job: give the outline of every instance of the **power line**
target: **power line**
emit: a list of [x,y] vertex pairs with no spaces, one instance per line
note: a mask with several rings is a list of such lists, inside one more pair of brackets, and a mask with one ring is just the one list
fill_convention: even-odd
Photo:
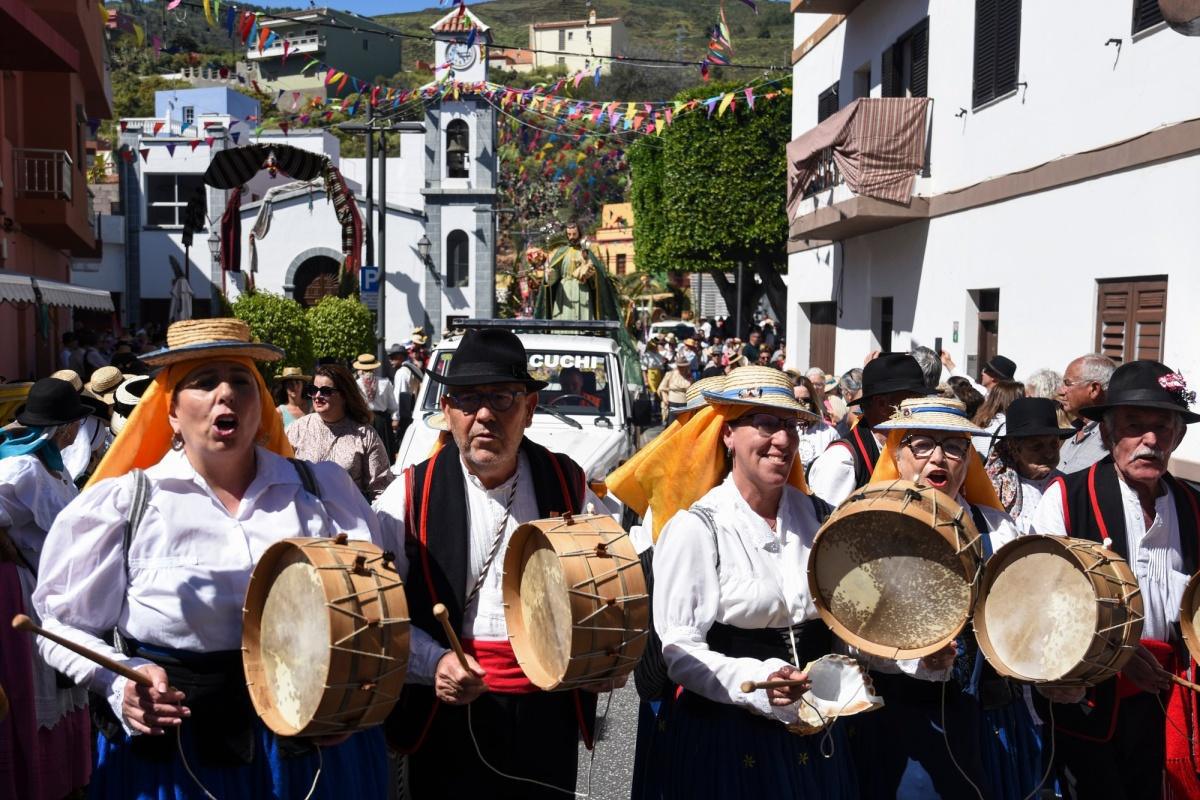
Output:
[[[254,10],[260,21],[296,23],[311,27],[321,27],[386,37],[391,41],[397,37],[419,41],[433,42],[440,41],[436,36],[415,34],[393,29],[383,31],[372,28],[361,28],[332,21],[312,21]],[[677,67],[696,67],[706,63],[702,60],[682,60],[629,56],[606,56],[593,54],[589,56],[571,51],[548,50],[501,44],[493,42],[487,46],[495,49],[518,50],[556,56],[576,56],[632,65],[669,65]],[[769,71],[791,71],[791,67],[776,65],[750,64],[708,65],[728,69],[747,69]],[[184,0],[179,6],[203,11],[204,6],[196,0]],[[238,5],[229,6],[237,16],[244,9]],[[364,23],[386,27],[380,23],[363,18]],[[220,29],[225,30],[224,26],[218,25]],[[306,13],[300,10],[297,14]]]

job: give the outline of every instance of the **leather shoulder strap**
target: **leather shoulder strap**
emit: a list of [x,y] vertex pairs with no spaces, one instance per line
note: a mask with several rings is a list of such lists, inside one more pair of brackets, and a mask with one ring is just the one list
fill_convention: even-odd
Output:
[[148,478],[143,470],[135,469],[131,473],[133,484],[133,491],[129,514],[123,535],[123,560],[127,581],[129,577],[130,569],[129,561],[132,542],[144,516],[148,504],[150,492],[150,486]]
[[310,463],[302,459],[294,458],[289,458],[300,480],[304,490],[318,499],[322,500],[320,490],[316,482],[315,477]]

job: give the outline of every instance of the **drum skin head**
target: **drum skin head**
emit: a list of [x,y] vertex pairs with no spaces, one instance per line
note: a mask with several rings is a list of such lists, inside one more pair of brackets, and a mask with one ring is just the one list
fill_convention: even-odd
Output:
[[567,593],[563,589],[566,583],[558,554],[543,538],[532,537],[525,539],[524,568],[520,577],[520,604],[526,629],[538,632],[528,640],[536,658],[522,669],[539,670],[544,673],[537,676],[529,675],[535,684],[558,683],[565,674],[572,655],[572,636],[573,618]]
[[889,508],[876,510],[867,509],[828,520],[816,540],[810,562],[810,582],[824,621],[845,641],[870,654],[890,658],[910,658],[926,655],[940,649],[960,632],[969,618],[973,596],[972,583],[953,544],[921,520]]
[[276,712],[291,726],[300,729],[313,717],[322,699],[328,675],[330,658],[330,629],[324,590],[318,570],[309,563],[294,562],[281,569],[267,594],[262,613],[260,641],[263,661],[268,681],[273,688]]
[[1200,660],[1200,573],[1196,574],[1189,581],[1182,596],[1180,615],[1180,624],[1184,641],[1193,659]]
[[1028,680],[1053,682],[1062,678],[1083,659],[1092,643],[1097,622],[1095,593],[1091,582],[1074,563],[1049,552],[1030,552],[1008,562],[1005,569],[997,573],[988,590],[986,603],[982,604],[977,624],[984,624],[996,656],[1013,672]]

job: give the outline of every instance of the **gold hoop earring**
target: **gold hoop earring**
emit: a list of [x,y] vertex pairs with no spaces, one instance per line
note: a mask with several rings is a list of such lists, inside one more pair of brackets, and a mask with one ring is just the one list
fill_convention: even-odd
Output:
[[171,449],[174,451],[178,451],[182,450],[184,446],[184,442],[179,432],[175,432],[172,437],[171,442]]

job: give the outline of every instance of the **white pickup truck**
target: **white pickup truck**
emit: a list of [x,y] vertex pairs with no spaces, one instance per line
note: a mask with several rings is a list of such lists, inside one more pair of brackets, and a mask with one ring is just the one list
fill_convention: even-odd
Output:
[[[627,375],[625,357],[613,334],[618,323],[529,320],[467,320],[462,327],[503,327],[516,333],[525,347],[530,375],[550,384],[539,393],[539,404],[527,434],[530,439],[554,451],[569,454],[583,469],[590,483],[599,482],[637,450],[641,429],[649,424],[650,408],[648,400],[634,400],[643,387],[622,378]],[[425,377],[416,399],[413,422],[405,432],[393,470],[398,473],[408,466],[428,458],[440,434],[441,418],[439,401],[445,387]],[[444,374],[463,334],[458,330],[436,344],[428,368]],[[614,512],[624,511],[614,498],[607,498]]]

